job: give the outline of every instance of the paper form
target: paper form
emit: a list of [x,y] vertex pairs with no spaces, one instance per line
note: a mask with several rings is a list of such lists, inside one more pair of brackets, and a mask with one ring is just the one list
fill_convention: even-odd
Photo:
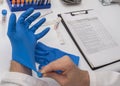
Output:
[[85,48],[87,52],[88,53],[90,54],[102,51],[103,50],[118,46],[112,38],[110,34],[109,35],[108,31],[106,31],[104,27],[100,22],[99,20],[98,22],[98,18],[94,17],[95,18],[88,18],[79,20],[73,21],[68,22],[72,29],[73,27],[74,29],[74,30],[79,37],[79,38],[85,47]]
[[111,33],[111,30],[112,32],[114,28],[108,28],[104,26],[98,17],[97,14],[93,14],[96,12],[90,12],[90,13],[82,15],[73,16],[69,14],[62,14],[62,18],[63,18],[66,25],[67,25],[68,29],[72,35],[72,37],[77,44],[78,49],[81,50],[84,56],[87,60],[91,66],[93,68],[102,66],[113,62],[118,61],[120,60],[120,45],[118,41],[116,41],[116,39],[119,40],[118,37],[115,37],[115,33]]

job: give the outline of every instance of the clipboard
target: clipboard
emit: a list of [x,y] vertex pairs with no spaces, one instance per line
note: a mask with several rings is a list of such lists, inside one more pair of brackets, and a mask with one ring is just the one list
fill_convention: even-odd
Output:
[[[107,63],[101,64],[102,65],[96,66],[91,63],[83,50],[81,47],[81,45],[78,43],[78,41],[77,42],[75,36],[74,37],[67,24],[66,24],[65,19],[63,18],[62,14],[58,14],[58,17],[60,17],[61,18],[61,21],[63,25],[75,44],[80,52],[88,64],[89,66],[92,70],[95,70],[104,67],[120,61],[120,58],[119,57],[120,57],[120,54],[117,53],[119,56],[117,59],[115,59]],[[72,11],[72,12],[67,12],[63,14],[67,14],[70,15],[74,17],[74,16],[88,15],[90,11],[93,11],[93,9],[87,9],[87,10]],[[118,48],[117,43],[115,43],[115,47],[117,46]],[[120,46],[118,50],[120,50]],[[117,49],[116,50],[117,50]],[[104,59],[103,60],[104,60]]]

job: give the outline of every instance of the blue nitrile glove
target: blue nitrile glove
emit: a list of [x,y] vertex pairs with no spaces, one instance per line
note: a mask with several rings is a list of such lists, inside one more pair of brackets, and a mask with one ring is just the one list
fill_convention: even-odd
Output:
[[48,32],[50,28],[47,28],[40,33],[38,34],[34,34],[37,29],[44,23],[46,19],[44,18],[42,19],[30,28],[29,29],[30,24],[40,16],[40,12],[34,13],[36,14],[31,15],[35,9],[31,8],[26,11],[27,12],[22,13],[22,14],[18,19],[16,23],[16,16],[13,12],[11,15],[9,21],[8,29],[8,33],[7,33],[9,38],[11,42],[12,48],[12,60],[13,60],[33,70],[38,73],[35,65],[35,47],[37,43],[37,40],[41,38]]
[[38,42],[36,46],[35,55],[35,59],[38,64],[40,64],[39,69],[40,69],[45,66],[51,62],[56,60],[66,55],[69,56],[74,63],[75,64],[78,66],[79,60],[79,56],[74,56],[76,55],[69,54],[58,49],[47,46],[44,44],[40,42]]

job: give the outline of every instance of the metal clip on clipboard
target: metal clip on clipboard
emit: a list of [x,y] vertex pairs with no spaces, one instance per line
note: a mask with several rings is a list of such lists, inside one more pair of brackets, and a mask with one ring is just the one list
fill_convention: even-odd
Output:
[[66,14],[71,14],[71,16],[74,16],[82,14],[88,14],[88,11],[94,10],[92,9],[88,9],[86,10],[82,10],[69,12],[65,13]]

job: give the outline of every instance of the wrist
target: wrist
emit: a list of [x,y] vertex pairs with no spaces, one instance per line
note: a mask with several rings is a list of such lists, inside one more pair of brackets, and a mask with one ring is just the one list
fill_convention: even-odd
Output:
[[90,86],[90,80],[88,71],[86,71],[80,70],[80,75],[81,79],[80,77],[81,80],[80,81],[82,85],[83,86]]
[[23,73],[28,75],[32,75],[32,71],[28,68],[15,61],[11,61],[10,72],[16,72]]

